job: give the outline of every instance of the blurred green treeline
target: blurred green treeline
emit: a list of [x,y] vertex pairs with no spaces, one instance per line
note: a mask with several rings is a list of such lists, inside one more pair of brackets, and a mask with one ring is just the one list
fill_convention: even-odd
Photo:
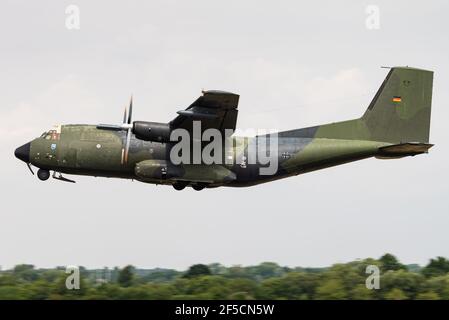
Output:
[[[449,260],[439,257],[432,259],[424,268],[417,265],[402,265],[392,254],[386,254],[378,259],[368,259],[339,264],[324,268],[295,268],[283,267],[271,262],[262,263],[256,266],[238,266],[226,267],[219,264],[195,265],[183,272],[170,269],[139,269],[129,265],[123,268],[89,270],[80,266],[80,290],[67,290],[66,281],[68,275],[64,266],[53,269],[37,269],[32,265],[17,265],[13,269],[0,271],[0,299],[449,299]],[[365,284],[369,275],[365,269],[369,265],[377,265],[380,270],[380,289],[368,290]]]

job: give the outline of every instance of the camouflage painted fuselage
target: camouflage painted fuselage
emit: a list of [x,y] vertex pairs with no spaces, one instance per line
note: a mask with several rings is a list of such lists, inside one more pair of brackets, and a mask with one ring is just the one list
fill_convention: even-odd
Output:
[[247,138],[239,137],[233,137],[233,147],[225,151],[226,156],[232,155],[233,164],[214,164],[210,165],[200,164],[187,164],[178,166],[182,171],[179,177],[168,179],[146,178],[145,174],[139,174],[139,164],[154,161],[170,161],[170,143],[163,143],[143,141],[132,136],[129,152],[129,158],[126,164],[121,163],[122,152],[125,141],[126,133],[118,131],[107,131],[98,129],[93,125],[63,125],[59,140],[47,140],[43,138],[38,138],[32,141],[30,151],[30,163],[40,168],[71,174],[134,179],[145,182],[160,184],[172,184],[177,181],[198,182],[205,183],[209,186],[247,186],[282,178],[370,157],[381,154],[378,148],[389,145],[389,143],[358,140],[315,138],[306,135],[312,130],[293,131],[290,136],[285,133],[280,134],[278,140],[278,168],[274,175],[260,175],[260,164],[243,164],[240,160],[242,152],[248,153],[248,144],[253,143],[258,137]]
[[[62,125],[57,134],[34,139],[31,143],[16,150],[16,156],[26,162],[29,150],[29,163],[42,169],[71,174],[134,179],[144,182],[158,184],[178,184],[207,187],[228,186],[248,186],[279,179],[370,157],[387,158],[398,158],[426,153],[430,147],[429,139],[433,72],[425,70],[403,67],[392,68],[362,118],[307,128],[279,132],[277,136],[277,166],[273,174],[262,174],[260,169],[264,165],[242,161],[242,155],[248,156],[253,150],[248,147],[266,136],[248,138],[230,137],[232,141],[223,151],[223,161],[219,164],[190,164],[172,165],[170,151],[174,143],[145,141],[131,134],[128,152],[123,162],[127,133],[123,130],[105,130],[93,125]],[[192,109],[184,110],[182,121],[193,115],[209,116],[206,103],[211,103],[210,96],[237,97],[223,92],[209,92],[202,100],[198,100]],[[228,111],[223,108],[224,119],[236,121],[236,112],[225,118]],[[159,175],[163,166],[164,176]]]

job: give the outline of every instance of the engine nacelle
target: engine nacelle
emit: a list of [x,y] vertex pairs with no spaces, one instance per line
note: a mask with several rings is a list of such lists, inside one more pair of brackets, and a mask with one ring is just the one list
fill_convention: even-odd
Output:
[[171,130],[169,124],[165,123],[150,122],[140,121],[134,121],[132,131],[137,138],[145,141],[164,142],[170,142],[170,136]]
[[151,180],[162,180],[174,178],[179,177],[183,175],[183,171],[181,168],[168,163],[164,160],[145,160],[136,164],[135,170],[135,174],[140,178],[144,180],[148,179]]

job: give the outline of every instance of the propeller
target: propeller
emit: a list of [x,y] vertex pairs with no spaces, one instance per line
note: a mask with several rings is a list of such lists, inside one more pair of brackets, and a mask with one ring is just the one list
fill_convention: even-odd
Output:
[[[133,97],[131,96],[129,105],[128,112],[126,112],[126,108],[125,110],[124,123],[128,125],[127,130],[126,142],[124,150],[122,148],[122,154],[124,154],[124,156],[122,159],[122,164],[126,164],[128,162],[128,158],[130,142],[132,126],[131,124],[132,112],[133,101]],[[126,117],[126,113],[129,115]],[[127,122],[125,123],[126,119],[127,118]]]
[[131,124],[132,116],[133,98],[131,95],[129,106],[125,107],[123,119],[123,123],[121,125],[101,124],[97,125],[97,129],[110,130],[115,130],[120,131],[125,130],[127,131],[125,143],[124,147],[122,149],[121,162],[122,166],[128,162],[129,149],[133,125]]

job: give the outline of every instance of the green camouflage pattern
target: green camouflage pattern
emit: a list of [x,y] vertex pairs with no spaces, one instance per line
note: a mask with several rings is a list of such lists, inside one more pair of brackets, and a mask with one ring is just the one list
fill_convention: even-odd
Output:
[[[371,157],[390,159],[426,153],[431,146],[429,141],[433,72],[409,67],[393,67],[390,71],[366,111],[361,118],[340,122],[280,132],[278,134],[278,167],[274,175],[260,175],[259,170],[262,165],[242,163],[241,159],[249,149],[249,145],[266,136],[259,136],[248,138],[231,136],[232,146],[223,152],[226,157],[233,160],[231,164],[197,164],[175,165],[171,164],[169,154],[171,143],[144,141],[131,136],[128,159],[126,163],[122,161],[124,145],[126,141],[126,130],[103,130],[94,125],[62,125],[56,140],[44,135],[32,141],[29,147],[29,162],[38,168],[69,174],[135,179],[146,183],[174,185],[180,189],[186,186],[194,186],[197,190],[207,187],[230,186],[248,186],[275,180]],[[235,126],[237,110],[231,110],[228,103],[223,114],[231,126]],[[184,126],[189,126],[183,114],[176,119]],[[232,94],[232,103],[238,103],[238,96]],[[214,126],[216,122],[210,122],[208,126]],[[216,91],[223,97],[226,93]],[[202,113],[208,108],[200,108]]]

